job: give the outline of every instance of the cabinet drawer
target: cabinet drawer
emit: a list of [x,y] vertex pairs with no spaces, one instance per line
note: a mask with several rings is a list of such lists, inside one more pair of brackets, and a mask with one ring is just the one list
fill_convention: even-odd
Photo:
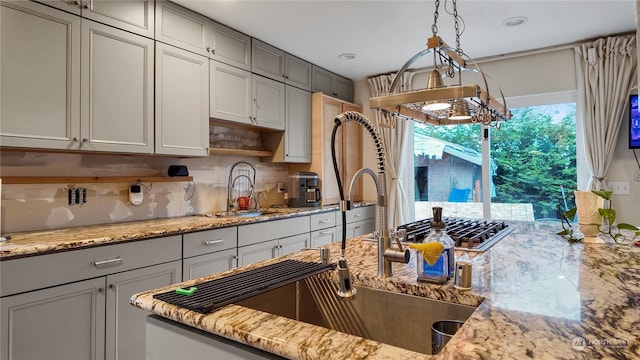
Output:
[[[329,244],[338,241],[338,235],[336,227],[328,228],[311,232],[311,247],[314,248]],[[341,239],[341,233],[340,235],[340,241]]]
[[179,235],[167,237],[110,245],[18,259],[2,261],[0,265],[1,270],[0,275],[0,295],[4,296],[56,285],[110,274],[181,259],[182,237]]
[[336,217],[335,212],[326,212],[328,213],[316,214],[310,216],[311,226],[310,230],[313,231],[330,227],[335,227],[336,223]]
[[[346,212],[347,219],[347,223],[351,223],[355,221],[359,221],[367,219],[371,219],[375,218],[376,208],[375,206],[364,206],[356,208]],[[336,225],[342,225],[341,217],[342,215],[340,211],[336,211]]]
[[310,217],[306,216],[293,218],[239,226],[238,229],[238,246],[244,246],[266,241],[276,239],[282,238],[303,233],[309,233],[310,229]]
[[185,258],[208,253],[225,250],[237,247],[237,227],[230,227],[217,229],[183,234],[183,255]]
[[191,280],[215,273],[229,270],[237,266],[237,248],[227,250],[183,259],[183,272],[184,280]]

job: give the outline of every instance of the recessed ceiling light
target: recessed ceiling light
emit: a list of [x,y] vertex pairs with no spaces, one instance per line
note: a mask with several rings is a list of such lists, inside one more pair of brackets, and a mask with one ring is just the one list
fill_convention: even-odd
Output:
[[339,55],[338,54],[338,59],[343,60],[354,60],[356,57],[357,59],[357,54],[353,53],[344,53]]
[[529,19],[527,17],[519,16],[516,17],[514,17],[508,18],[502,21],[502,24],[505,26],[509,26],[509,27],[521,25]]

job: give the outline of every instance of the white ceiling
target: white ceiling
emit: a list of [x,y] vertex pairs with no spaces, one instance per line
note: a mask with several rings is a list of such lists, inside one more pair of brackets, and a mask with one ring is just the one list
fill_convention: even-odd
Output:
[[[250,0],[171,0],[210,18],[343,76],[357,80],[373,75],[396,71],[412,56],[425,48],[426,39],[431,36],[431,26],[433,22],[434,1],[366,1],[292,0],[286,1]],[[461,37],[461,47],[467,55],[475,59],[577,42],[609,35],[636,31],[635,0],[457,0],[458,12],[465,22],[466,30]],[[445,0],[441,0],[438,33],[449,45],[455,45],[455,35],[452,16],[445,12]],[[514,16],[525,16],[529,20],[518,27],[507,27],[501,24],[503,20]],[[432,56],[426,55],[412,67],[430,66]],[[358,58],[350,61],[338,60],[340,53],[356,53]],[[452,0],[446,0],[447,9],[452,10]]]

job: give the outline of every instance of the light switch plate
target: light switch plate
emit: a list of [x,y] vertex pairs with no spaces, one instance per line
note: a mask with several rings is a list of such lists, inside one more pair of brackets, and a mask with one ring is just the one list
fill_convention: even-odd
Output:
[[613,194],[620,195],[629,195],[630,193],[630,183],[628,182],[614,182],[612,181],[608,183],[610,187],[613,192]]
[[640,181],[640,172],[637,172],[635,175],[635,176],[634,180],[636,181]]

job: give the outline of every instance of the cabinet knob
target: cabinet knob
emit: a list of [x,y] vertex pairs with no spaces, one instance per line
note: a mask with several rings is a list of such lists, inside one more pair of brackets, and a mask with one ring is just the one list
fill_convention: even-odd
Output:
[[84,5],[80,8],[85,9],[89,9],[89,5],[85,5],[87,4]]
[[110,289],[115,289],[115,285],[113,284],[109,284],[108,287]]
[[104,292],[104,288],[100,287],[96,290],[100,293],[103,293]]
[[71,141],[72,141],[72,143],[78,142],[78,138],[77,137],[73,137]]
[[84,138],[83,137],[82,142],[85,143],[89,142],[89,139],[88,138]]

